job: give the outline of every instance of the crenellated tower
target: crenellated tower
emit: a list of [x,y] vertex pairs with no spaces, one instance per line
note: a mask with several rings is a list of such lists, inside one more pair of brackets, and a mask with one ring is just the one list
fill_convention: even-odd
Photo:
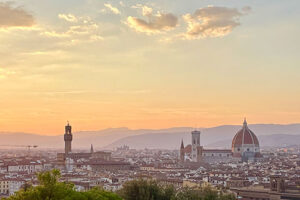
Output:
[[68,123],[65,127],[64,142],[65,140],[65,156],[67,156],[71,151],[71,149],[72,137],[73,139],[72,134],[72,128],[69,124],[69,121]]

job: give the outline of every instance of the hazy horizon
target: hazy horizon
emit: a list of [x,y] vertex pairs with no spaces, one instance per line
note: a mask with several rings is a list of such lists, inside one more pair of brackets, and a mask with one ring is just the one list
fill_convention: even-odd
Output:
[[[222,124],[214,126],[206,127],[198,127],[184,126],[160,128],[141,128],[135,129],[127,127],[110,127],[101,129],[85,130],[76,130],[76,126],[74,126],[71,122],[70,125],[72,125],[72,132],[75,133],[85,133],[92,132],[90,133],[96,132],[100,132],[112,130],[123,130],[125,129],[131,131],[143,131],[141,130],[150,131],[160,131],[174,129],[190,129],[190,131],[197,130],[201,130],[210,129],[228,126],[233,126],[242,127],[242,124]],[[55,136],[60,136],[64,135],[65,132],[64,127],[61,127],[61,132],[59,133],[45,134],[36,132],[14,131],[10,131],[0,130],[0,135],[3,134],[27,134],[34,135]],[[257,123],[255,124],[248,124],[249,127],[259,125],[274,125],[285,126],[300,125],[300,123],[289,123],[285,124],[275,123]]]

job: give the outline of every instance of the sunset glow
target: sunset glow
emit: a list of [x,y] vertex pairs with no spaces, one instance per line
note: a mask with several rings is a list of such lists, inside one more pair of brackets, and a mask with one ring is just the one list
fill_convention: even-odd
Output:
[[235,0],[212,0],[206,1],[192,0],[187,6],[185,1],[173,0],[155,1],[136,0],[122,1],[82,0],[46,1],[32,0],[9,2],[0,0],[0,132],[23,132],[52,135],[62,134],[64,126],[69,119],[75,131],[86,130],[97,130],[114,127],[127,127],[133,129],[149,128],[154,129],[176,127],[209,127],[227,124],[241,124],[245,116],[249,123],[276,123],[287,124],[300,122],[300,74],[299,47],[300,23],[299,0],[282,1],[276,0],[269,2],[258,0],[239,1]]

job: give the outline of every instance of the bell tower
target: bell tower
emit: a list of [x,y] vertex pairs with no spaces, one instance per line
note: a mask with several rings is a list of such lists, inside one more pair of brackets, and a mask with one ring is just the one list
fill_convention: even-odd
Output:
[[69,121],[68,123],[65,127],[64,142],[65,140],[65,156],[67,156],[71,151],[72,135],[72,127],[69,125]]
[[198,162],[199,160],[199,152],[198,148],[200,147],[200,131],[195,130],[191,132],[192,136],[192,161],[194,162]]

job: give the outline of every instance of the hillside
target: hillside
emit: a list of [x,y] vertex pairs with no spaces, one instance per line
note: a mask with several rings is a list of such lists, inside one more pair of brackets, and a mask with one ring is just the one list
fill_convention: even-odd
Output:
[[[95,131],[83,131],[74,133],[72,145],[74,149],[89,149],[92,143],[96,149],[112,149],[125,144],[130,146],[132,148],[154,148],[177,149],[180,143],[181,139],[183,139],[185,144],[190,143],[190,133],[193,129],[189,127],[181,127],[177,128],[161,129],[157,130],[145,129],[133,130],[126,128],[114,128]],[[281,125],[275,124],[255,124],[249,126],[256,134],[259,138],[262,145],[272,146],[282,144],[293,144],[297,141],[300,141],[298,136],[300,135],[300,124]],[[47,136],[35,134],[23,133],[13,133],[1,132],[0,135],[1,136],[0,145],[5,148],[10,145],[16,146],[21,145],[31,145],[35,144],[42,148],[58,148],[62,149],[64,146],[63,135],[55,136]],[[241,126],[233,125],[224,125],[205,129],[201,127],[201,144],[205,146],[214,147],[226,147],[230,146],[232,138]]]

